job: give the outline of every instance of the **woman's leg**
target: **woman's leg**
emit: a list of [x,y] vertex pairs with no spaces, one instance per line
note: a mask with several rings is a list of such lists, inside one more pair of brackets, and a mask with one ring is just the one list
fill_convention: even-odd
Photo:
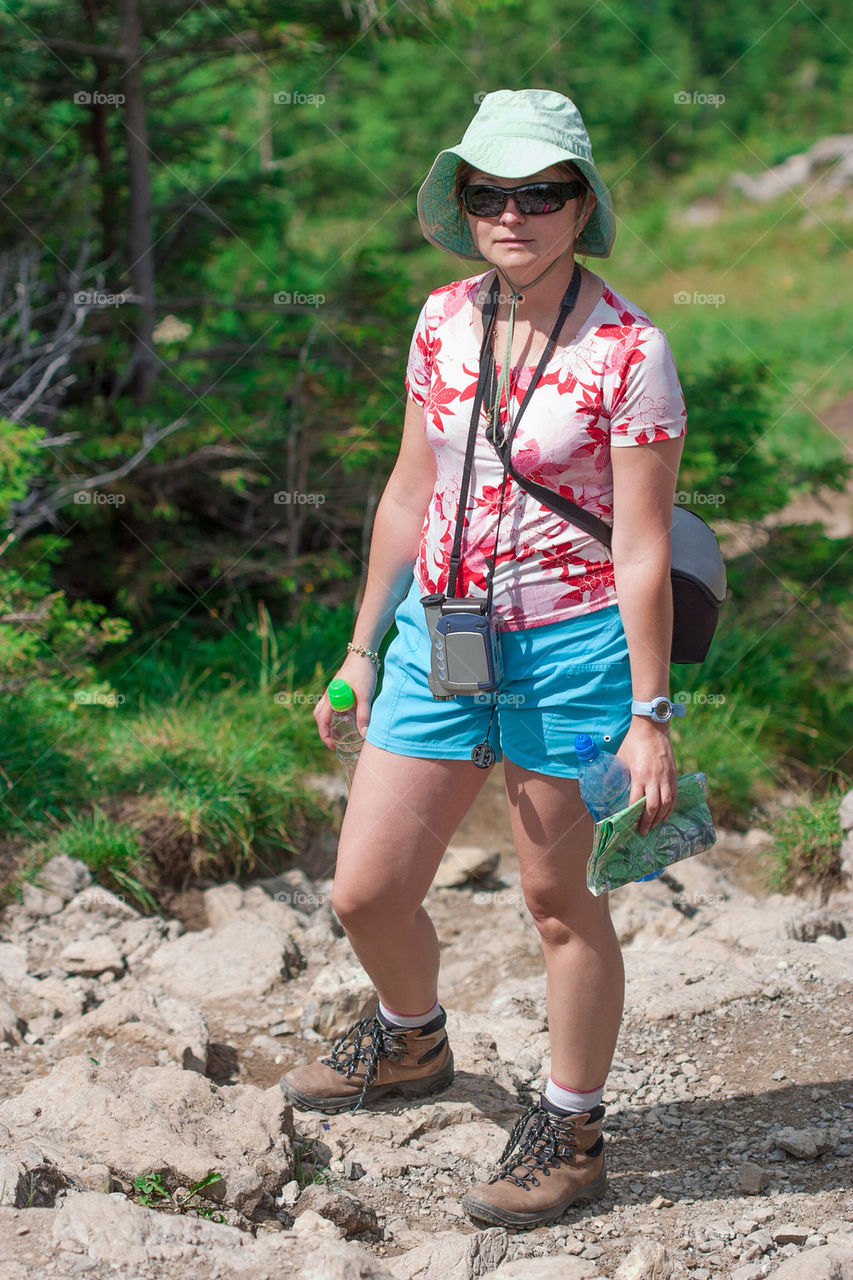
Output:
[[523,894],[541,937],[547,976],[547,1006],[551,1046],[551,1074],[557,1083],[577,1092],[592,1092],[605,1082],[615,1048],[624,1002],[624,970],[620,946],[610,918],[607,894],[597,898],[586,889],[585,867],[592,844],[592,821],[580,797],[577,780],[553,777],[529,771],[506,760],[505,767],[506,788],[513,834],[519,858]]
[[468,760],[422,759],[391,753],[366,742],[362,749],[342,827],[331,903],[363,968],[369,974],[384,1005],[398,1012],[413,1015],[429,1010],[437,998],[439,943],[432,923],[422,904],[448,843],[488,776]]

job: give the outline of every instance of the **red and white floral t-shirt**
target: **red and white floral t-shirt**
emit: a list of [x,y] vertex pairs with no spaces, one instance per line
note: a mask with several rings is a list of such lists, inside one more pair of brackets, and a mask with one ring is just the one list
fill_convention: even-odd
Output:
[[[521,474],[565,496],[612,524],[613,494],[610,449],[682,436],[687,412],[667,337],[636,306],[605,285],[601,299],[566,349],[557,348],[539,380],[517,430],[512,449],[513,465]],[[480,284],[488,272],[435,289],[423,305],[412,339],[405,381],[408,396],[424,407],[424,431],[436,457],[437,483],[423,525],[415,578],[422,594],[446,590],[472,405],[478,379],[480,342],[473,327],[474,303]],[[563,620],[610,605],[616,600],[611,553],[593,537],[543,506],[508,478],[494,581],[493,607],[502,630],[514,630]],[[485,596],[487,567],[493,551],[503,467],[485,436],[486,418],[482,410],[467,504],[457,596]],[[536,366],[511,370],[512,420],[517,412]],[[505,426],[506,400],[503,396],[500,411]]]

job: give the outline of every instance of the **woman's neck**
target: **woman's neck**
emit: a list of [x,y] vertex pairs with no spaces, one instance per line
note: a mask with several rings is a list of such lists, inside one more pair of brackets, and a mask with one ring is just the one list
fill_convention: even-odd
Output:
[[[568,253],[555,261],[542,279],[537,279],[542,270],[531,267],[510,271],[508,276],[502,269],[497,268],[501,294],[508,295],[513,286],[522,296],[516,305],[516,321],[538,326],[545,323],[552,325],[573,275],[576,265],[573,255]],[[509,314],[510,300],[507,296],[499,301],[498,318],[505,317]]]

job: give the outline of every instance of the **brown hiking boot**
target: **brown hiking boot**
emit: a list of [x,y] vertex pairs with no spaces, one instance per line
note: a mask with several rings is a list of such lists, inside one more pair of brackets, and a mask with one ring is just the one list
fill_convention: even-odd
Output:
[[442,1008],[442,1013],[422,1028],[388,1028],[374,1015],[360,1020],[332,1045],[331,1055],[293,1069],[281,1079],[280,1086],[286,1098],[299,1109],[320,1111],[329,1114],[347,1110],[355,1111],[365,1102],[389,1094],[418,1097],[441,1091],[450,1085],[454,1076],[453,1058],[445,1030],[446,1014]]
[[488,1182],[474,1185],[461,1201],[462,1207],[474,1218],[498,1225],[521,1228],[533,1227],[555,1221],[573,1204],[599,1197],[606,1189],[605,1157],[600,1127],[605,1108],[600,1105],[587,1112],[567,1114],[551,1112],[543,1096],[538,1104],[531,1106],[515,1125],[499,1161],[499,1170]]

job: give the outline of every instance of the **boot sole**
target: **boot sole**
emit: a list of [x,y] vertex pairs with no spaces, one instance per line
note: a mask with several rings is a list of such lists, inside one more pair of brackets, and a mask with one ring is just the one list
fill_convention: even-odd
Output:
[[500,1208],[487,1202],[468,1196],[462,1197],[461,1206],[473,1217],[493,1224],[521,1229],[530,1229],[555,1222],[572,1206],[596,1199],[603,1195],[607,1187],[607,1177],[605,1169],[595,1182],[581,1188],[574,1194],[554,1208],[546,1211],[527,1213],[518,1213]]
[[[452,1051],[450,1051],[448,1061],[444,1068],[433,1076],[402,1082],[392,1082],[385,1085],[371,1086],[365,1096],[362,1107],[368,1106],[375,1099],[391,1096],[418,1098],[445,1091],[452,1084],[454,1077],[454,1063]],[[358,1095],[351,1094],[337,1097],[324,1097],[309,1095],[287,1084],[284,1078],[280,1081],[280,1087],[286,1099],[299,1109],[316,1111],[330,1115],[356,1109],[359,1101]]]

